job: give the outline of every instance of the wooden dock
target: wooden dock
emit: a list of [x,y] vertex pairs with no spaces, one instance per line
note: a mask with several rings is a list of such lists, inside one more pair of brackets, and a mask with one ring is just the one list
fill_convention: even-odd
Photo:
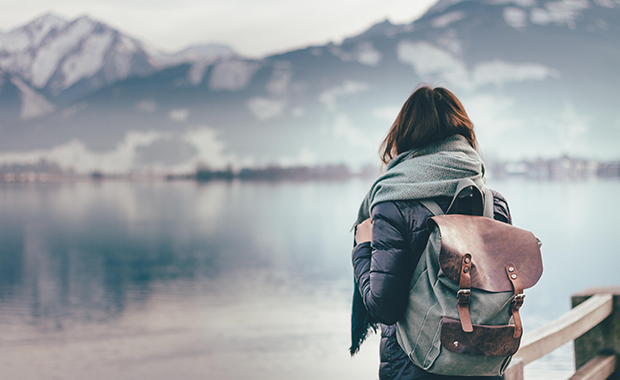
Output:
[[574,339],[575,361],[576,372],[568,380],[603,380],[607,379],[620,380],[620,371],[616,371],[620,350],[620,286],[591,288],[572,296],[572,303],[573,309],[545,326],[524,335],[521,346],[504,375],[505,380],[524,380],[523,367]]

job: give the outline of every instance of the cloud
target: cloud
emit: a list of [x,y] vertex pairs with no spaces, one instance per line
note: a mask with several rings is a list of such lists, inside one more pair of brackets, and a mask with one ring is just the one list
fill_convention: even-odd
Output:
[[249,62],[238,60],[231,60],[221,62],[215,65],[210,77],[209,87],[213,90],[226,90],[233,91],[245,88],[249,83],[254,74],[259,67],[258,63]]
[[319,96],[319,101],[325,105],[329,110],[333,111],[336,109],[337,99],[341,97],[345,97],[347,96],[367,91],[371,88],[367,83],[356,81],[349,80],[345,80],[342,85],[337,87],[333,87],[323,92]]
[[471,119],[475,124],[475,130],[478,138],[481,142],[483,146],[497,146],[495,139],[503,132],[513,129],[518,129],[523,128],[523,121],[519,119],[515,119],[507,116],[516,102],[510,98],[494,95],[478,95],[466,99],[467,111]]
[[545,8],[535,8],[530,11],[530,21],[533,23],[543,25],[553,22],[557,24],[565,24],[574,30],[576,20],[583,10],[589,8],[589,2],[586,0],[572,0],[570,1],[558,1],[548,2],[545,4]]
[[372,46],[374,45],[370,42],[363,42],[358,44],[354,53],[356,61],[363,64],[371,66],[376,66],[380,62],[382,58],[382,54]]
[[530,8],[536,5],[536,0],[490,0],[491,5],[492,4],[498,4],[502,5],[509,4],[514,4],[523,8]]
[[286,102],[283,100],[273,99],[261,97],[256,97],[251,99],[247,101],[247,106],[251,113],[259,120],[266,120],[282,115]]
[[516,29],[520,30],[526,27],[527,23],[528,15],[526,11],[522,9],[513,7],[505,7],[503,13],[504,19],[507,24]]
[[195,156],[197,152],[193,145],[176,137],[164,138],[156,140],[149,145],[136,147],[136,156],[135,160],[137,164],[142,164],[145,166],[155,165],[168,166],[173,166],[182,163]]
[[284,157],[280,159],[280,165],[287,167],[301,165],[308,166],[312,166],[317,164],[318,160],[318,155],[312,150],[305,146],[300,149],[299,154],[295,157]]
[[410,64],[419,76],[425,81],[432,82],[437,79],[442,78],[459,87],[466,88],[471,87],[467,70],[464,64],[450,53],[427,42],[414,42],[403,40],[398,43],[397,50],[397,55],[400,62],[406,63]]
[[90,151],[84,143],[77,139],[73,139],[64,144],[45,150],[38,150],[22,152],[8,152],[0,154],[0,162],[5,163],[13,163],[34,162],[45,160],[59,164],[63,169],[72,169],[78,172],[85,173],[95,170],[103,170],[107,172],[122,172],[127,171],[131,168],[134,161],[136,148],[140,146],[146,146],[163,137],[167,137],[167,134],[160,132],[136,132],[132,131],[127,133],[122,141],[119,142],[114,150],[103,152],[96,152]]
[[332,46],[328,49],[331,53],[337,56],[344,61],[356,61],[365,65],[372,66],[376,66],[381,60],[383,56],[379,51],[375,49],[372,42],[368,41],[358,43],[351,51],[342,51],[341,47]]
[[235,155],[226,151],[226,145],[219,139],[217,131],[204,126],[185,132],[180,138],[192,145],[197,151],[196,155],[190,160],[176,167],[177,170],[185,170],[194,168],[198,165],[206,165],[211,168],[223,168],[229,165],[237,166],[246,162],[237,158]]
[[157,104],[154,100],[150,99],[144,99],[146,100],[139,101],[133,108],[137,111],[148,113],[153,113],[157,108]]
[[392,106],[385,106],[372,109],[372,115],[378,119],[387,123],[393,123],[398,115],[400,111],[401,107],[396,105]]
[[180,109],[173,109],[168,112],[168,116],[170,120],[179,122],[183,122],[187,120],[189,116],[189,112],[190,113],[188,108],[184,108]]
[[65,118],[73,117],[74,115],[88,107],[88,103],[87,101],[83,101],[76,104],[69,106],[62,110],[62,116]]
[[381,136],[375,133],[373,134],[366,132],[354,125],[346,115],[342,114],[338,114],[335,118],[332,127],[332,131],[333,137],[345,140],[350,145],[356,147],[360,147],[369,149],[369,151],[375,151],[380,143]]
[[266,85],[266,89],[269,94],[276,96],[285,94],[289,86],[292,75],[292,66],[290,62],[286,61],[279,61],[274,64],[272,76],[270,80]]
[[240,165],[246,162],[238,159],[235,155],[226,152],[226,146],[218,137],[217,132],[205,126],[198,126],[193,129],[180,133],[153,131],[129,131],[113,150],[100,152],[91,150],[80,140],[74,139],[64,144],[49,149],[20,152],[8,152],[0,153],[0,164],[36,162],[43,160],[56,163],[66,170],[72,169],[79,173],[88,173],[96,170],[108,173],[124,173],[134,170],[148,170],[155,173],[183,172],[192,171],[199,165],[205,165],[214,168],[223,168],[228,165]]
[[499,87],[508,82],[522,82],[530,80],[535,81],[543,80],[549,77],[558,79],[560,75],[558,71],[543,65],[530,63],[515,64],[497,60],[493,61],[480,63],[474,69],[472,73],[472,79],[474,86],[478,87],[488,84],[494,84]]
[[583,114],[578,113],[571,103],[566,103],[563,110],[553,118],[541,119],[537,120],[537,124],[551,129],[555,134],[558,140],[560,147],[563,152],[574,151],[581,151],[584,143],[583,139],[590,128],[591,119]]
[[411,64],[416,73],[426,82],[434,82],[438,80],[445,80],[456,87],[467,90],[474,90],[479,87],[490,84],[494,84],[498,87],[510,82],[539,81],[549,78],[559,78],[560,74],[557,70],[540,64],[532,63],[514,63],[496,60],[479,63],[470,73],[464,64],[450,52],[426,42],[413,42],[404,40],[399,42],[397,49],[398,57],[401,62]]
[[351,31],[366,29],[381,18],[387,17],[394,23],[409,23],[423,14],[437,0],[398,0],[386,2],[367,2],[353,6],[348,2],[335,2],[331,0],[320,0],[312,2],[302,2],[274,0],[253,1],[249,0],[221,1],[217,2],[196,0],[157,1],[135,0],[81,1],[69,0],[22,0],[3,7],[0,13],[0,24],[3,31],[25,24],[41,13],[48,10],[69,19],[88,14],[120,29],[150,45],[170,51],[177,51],[194,44],[201,44],[208,40],[221,42],[232,46],[244,55],[259,57],[304,46],[325,44],[331,41],[338,43],[351,35]]
[[454,22],[465,18],[465,13],[461,11],[454,12],[450,12],[446,14],[440,16],[432,20],[432,26],[435,28],[443,28]]
[[291,110],[291,115],[297,118],[302,117],[306,114],[306,110],[302,107],[296,107]]

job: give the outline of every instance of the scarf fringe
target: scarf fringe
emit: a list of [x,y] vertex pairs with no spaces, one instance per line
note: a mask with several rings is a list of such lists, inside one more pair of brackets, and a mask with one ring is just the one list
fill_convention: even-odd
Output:
[[349,350],[352,357],[359,351],[361,345],[366,339],[368,335],[371,331],[376,333],[378,328],[378,322],[373,319],[368,312],[364,304],[363,299],[359,291],[357,282],[355,282],[352,306],[351,325],[351,346]]

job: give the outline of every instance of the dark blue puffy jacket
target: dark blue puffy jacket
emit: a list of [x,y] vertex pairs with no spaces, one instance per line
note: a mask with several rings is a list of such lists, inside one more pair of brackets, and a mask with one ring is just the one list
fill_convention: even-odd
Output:
[[[473,380],[473,377],[452,377],[431,374],[414,365],[401,348],[396,339],[395,323],[404,316],[412,275],[424,249],[430,234],[425,221],[433,214],[417,200],[381,202],[372,208],[372,243],[366,242],[355,246],[352,256],[355,278],[367,309],[371,317],[380,322],[382,338],[380,348],[381,362],[379,372],[379,380],[396,380],[435,379],[439,380],[460,379]],[[499,193],[493,191],[494,199],[494,219],[511,224],[512,222],[507,202]],[[433,198],[445,212],[451,203],[450,196]],[[483,377],[480,379],[492,379],[492,377]]]

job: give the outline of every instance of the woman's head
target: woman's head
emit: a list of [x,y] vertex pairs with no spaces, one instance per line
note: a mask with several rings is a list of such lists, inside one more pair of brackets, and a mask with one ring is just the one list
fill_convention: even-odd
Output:
[[422,147],[456,134],[464,136],[475,150],[476,148],[476,139],[472,123],[460,102],[453,93],[442,87],[434,88],[424,85],[412,93],[401,109],[381,147],[381,157],[383,162],[387,163],[397,155],[408,150]]

